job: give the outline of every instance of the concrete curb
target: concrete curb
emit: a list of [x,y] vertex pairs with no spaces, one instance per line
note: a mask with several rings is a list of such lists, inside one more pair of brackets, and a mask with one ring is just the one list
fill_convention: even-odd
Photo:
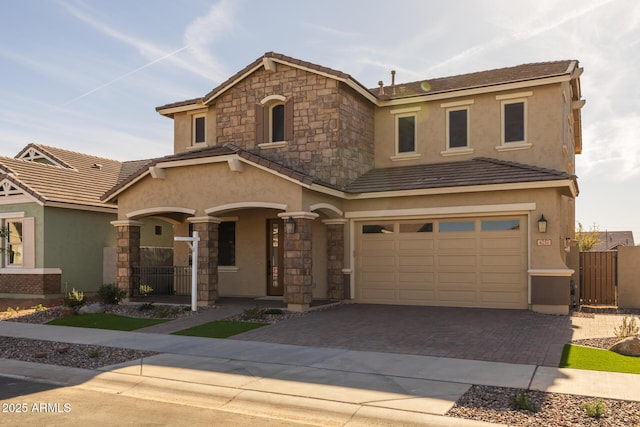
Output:
[[246,415],[258,416],[295,422],[301,422],[325,426],[345,426],[354,427],[375,425],[384,426],[410,425],[421,426],[482,427],[495,426],[495,424],[418,412],[387,408],[375,406],[377,402],[354,403],[341,401],[338,394],[335,399],[319,399],[310,397],[189,382],[104,371],[60,366],[6,359],[0,359],[0,375],[50,384],[121,395],[136,398],[219,410]]

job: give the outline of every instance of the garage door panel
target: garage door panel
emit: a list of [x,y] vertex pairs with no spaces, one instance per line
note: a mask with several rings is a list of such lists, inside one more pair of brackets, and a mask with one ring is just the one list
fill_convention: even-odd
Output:
[[424,272],[418,272],[414,271],[408,272],[401,271],[398,275],[398,282],[400,287],[425,288],[433,286],[434,280],[434,273],[426,271]]
[[477,279],[477,275],[475,271],[467,272],[454,271],[450,272],[439,272],[437,275],[437,279],[438,283],[445,285],[444,287],[450,287],[452,283],[458,286],[475,286]]
[[473,304],[476,303],[477,296],[475,291],[465,290],[440,290],[438,293],[438,298],[441,303],[446,303],[450,305],[455,305],[455,303]]
[[368,252],[369,253],[373,253],[381,251],[395,251],[395,241],[388,239],[383,239],[381,240],[367,240],[363,248],[363,254]]
[[480,267],[511,267],[520,268],[522,264],[522,256],[518,255],[512,255],[503,254],[501,255],[480,255]]
[[479,292],[479,296],[481,301],[485,303],[492,304],[515,304],[521,302],[523,299],[523,292]]
[[435,243],[433,239],[403,239],[399,241],[398,246],[401,251],[408,250],[429,251],[433,251],[435,248]]
[[443,267],[450,266],[476,266],[476,255],[440,255],[438,258],[438,265]]
[[438,250],[444,250],[451,249],[456,250],[465,249],[476,250],[476,242],[474,238],[440,238],[437,243]]
[[400,289],[398,293],[398,298],[400,302],[408,302],[415,301],[420,303],[431,302],[435,302],[435,290],[414,290]]
[[377,301],[383,303],[387,302],[387,301],[396,299],[396,295],[395,290],[391,289],[371,289],[367,288],[362,290],[362,299],[368,301],[374,302]]
[[482,285],[494,287],[513,287],[517,285],[522,283],[526,279],[521,272],[515,271],[510,273],[508,272],[492,272],[480,273],[480,282]]
[[430,268],[434,265],[435,259],[434,261],[434,256],[425,256],[405,255],[401,255],[398,260],[398,265],[401,269],[405,267],[417,266],[421,267]]
[[386,256],[382,255],[376,256],[362,256],[360,266],[368,269],[369,268],[389,268],[395,266],[395,259],[392,255],[394,253],[390,253],[391,256],[387,255]]

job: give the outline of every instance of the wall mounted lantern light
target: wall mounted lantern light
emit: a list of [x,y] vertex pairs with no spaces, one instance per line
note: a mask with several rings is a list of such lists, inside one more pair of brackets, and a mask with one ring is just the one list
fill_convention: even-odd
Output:
[[286,220],[285,225],[285,230],[287,234],[291,234],[295,233],[296,229],[296,224],[295,220],[291,217],[290,217]]
[[538,229],[539,233],[546,233],[547,229],[547,221],[544,216],[543,213],[538,221]]

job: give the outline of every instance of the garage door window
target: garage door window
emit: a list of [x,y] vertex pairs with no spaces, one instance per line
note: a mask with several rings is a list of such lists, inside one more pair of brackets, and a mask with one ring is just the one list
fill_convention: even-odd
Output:
[[473,232],[475,229],[475,223],[472,221],[463,221],[459,222],[439,222],[439,232]]
[[400,224],[399,229],[399,233],[414,233],[433,232],[433,225],[432,221],[427,223],[404,223]]
[[516,230],[520,230],[520,220],[515,219],[511,220],[503,220],[481,221],[481,231],[501,231]]
[[394,224],[369,224],[362,226],[362,234],[390,234],[394,232]]

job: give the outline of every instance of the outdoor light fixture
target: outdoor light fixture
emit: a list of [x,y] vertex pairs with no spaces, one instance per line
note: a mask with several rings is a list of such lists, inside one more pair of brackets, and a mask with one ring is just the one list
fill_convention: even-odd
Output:
[[291,217],[290,217],[286,220],[285,225],[285,229],[287,234],[290,234],[295,233],[296,229],[296,224],[295,220]]
[[543,213],[538,221],[538,229],[539,233],[546,233],[547,229],[547,221],[544,216]]

